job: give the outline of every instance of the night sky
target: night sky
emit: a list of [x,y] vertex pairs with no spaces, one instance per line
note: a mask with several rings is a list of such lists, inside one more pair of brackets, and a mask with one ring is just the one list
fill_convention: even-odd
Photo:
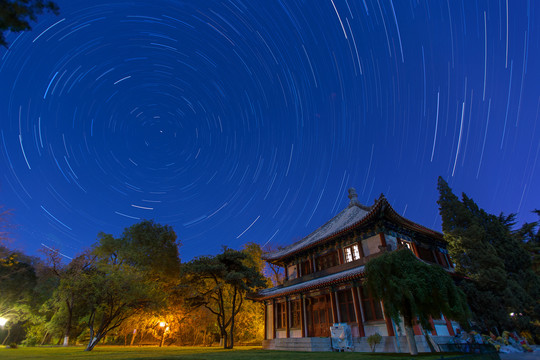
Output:
[[517,212],[519,222],[537,220],[530,211],[540,207],[540,65],[540,2],[519,0],[467,1],[346,0],[274,1],[61,0],[61,14],[40,16],[30,32],[6,35],[11,48],[0,50],[0,204],[13,211],[13,246],[35,255],[42,246],[54,248],[70,258],[95,242],[99,231],[120,235],[122,229],[146,218],[173,227],[182,243],[181,258],[220,252],[221,245],[237,248],[250,241],[277,247],[304,237],[348,205],[347,188],[356,187],[361,203],[371,205],[382,192],[399,214],[428,227],[441,230],[436,182],[441,174],[457,194],[465,192],[482,207],[495,214]]

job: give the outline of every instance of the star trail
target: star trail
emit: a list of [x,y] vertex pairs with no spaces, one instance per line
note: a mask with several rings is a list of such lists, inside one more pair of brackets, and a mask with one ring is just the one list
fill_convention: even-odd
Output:
[[369,205],[383,192],[396,211],[425,226],[440,230],[436,178],[441,174],[458,193],[465,192],[492,214],[518,212],[518,222],[537,220],[530,211],[540,207],[540,128],[537,124],[540,108],[540,5],[535,1],[462,1],[323,0],[315,1],[103,1],[61,0],[59,16],[42,15],[29,32],[5,35],[10,47],[0,49],[0,204],[13,211],[15,245],[33,254],[41,248],[55,248],[70,258],[92,244],[99,232],[119,234],[123,228],[145,218],[173,226],[182,244],[182,259],[220,251],[221,244],[236,248],[249,241],[275,247],[288,244],[310,233],[348,204],[347,188],[356,187],[361,203]]

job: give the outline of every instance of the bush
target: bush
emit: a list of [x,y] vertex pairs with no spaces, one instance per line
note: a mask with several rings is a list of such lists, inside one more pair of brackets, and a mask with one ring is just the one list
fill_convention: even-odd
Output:
[[13,349],[17,349],[18,347],[17,343],[13,342],[14,343],[10,343],[9,348]]
[[376,347],[382,340],[382,336],[377,332],[368,337],[367,340],[368,343],[372,351],[373,352],[374,352]]
[[35,337],[33,336],[29,336],[24,340],[22,341],[22,345],[26,346],[27,347],[33,347],[37,345],[38,341],[39,340]]

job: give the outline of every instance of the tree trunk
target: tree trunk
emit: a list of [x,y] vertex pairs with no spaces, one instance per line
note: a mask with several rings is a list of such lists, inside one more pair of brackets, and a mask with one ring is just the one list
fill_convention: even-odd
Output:
[[7,334],[2,343],[2,345],[6,345],[5,344],[10,335],[10,331],[11,329],[9,326],[7,330],[8,331]]
[[133,346],[134,342],[137,332],[136,331],[138,330],[134,329],[131,340],[130,345],[131,346]]
[[45,342],[49,334],[48,329],[45,333],[44,337],[43,337],[40,345],[43,345]]
[[230,330],[229,343],[228,349],[233,349],[234,343],[234,314],[231,320]]
[[95,346],[96,346],[100,339],[97,336],[90,339],[89,343],[86,348],[85,351],[92,351]]
[[223,348],[225,349],[229,348],[227,347],[228,345],[228,337],[226,332],[224,333],[222,333],[222,338]]
[[69,344],[69,335],[71,330],[72,318],[73,309],[72,308],[72,304],[68,301],[70,300],[66,300],[66,306],[68,310],[68,317],[66,326],[65,330],[63,346],[68,346]]
[[410,354],[413,355],[418,355],[418,352],[413,329],[411,324],[404,323],[405,332],[409,349]]

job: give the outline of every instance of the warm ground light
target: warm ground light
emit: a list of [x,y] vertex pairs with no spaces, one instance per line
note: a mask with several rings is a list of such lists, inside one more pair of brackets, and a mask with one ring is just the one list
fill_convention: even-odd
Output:
[[[150,347],[97,346],[92,352],[84,352],[82,347],[40,347],[9,349],[0,349],[0,356],[1,360],[22,359],[68,359],[72,360],[83,359],[111,359],[115,360],[146,359],[162,360],[175,359],[212,360],[216,359],[239,360],[258,359],[285,360],[293,359],[295,360],[344,359],[369,360],[398,359],[411,359],[409,354],[380,354],[339,353],[321,352],[317,353],[307,352],[291,352],[263,350],[259,347],[239,347],[232,350],[226,350],[215,348],[193,347],[168,347],[164,348]],[[427,354],[415,357],[415,359],[428,360],[442,359],[440,354]]]

